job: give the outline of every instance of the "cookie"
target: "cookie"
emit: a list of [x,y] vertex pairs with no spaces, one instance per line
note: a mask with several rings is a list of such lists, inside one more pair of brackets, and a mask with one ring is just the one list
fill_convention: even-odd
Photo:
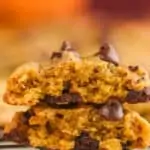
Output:
[[51,108],[47,105],[41,105],[39,106],[35,106],[26,112],[17,113],[10,125],[6,126],[5,131],[5,135],[7,139],[16,141],[22,143],[27,143],[32,146],[37,147],[44,147],[53,149],[64,150],[72,150],[70,149],[79,150],[103,150],[103,148],[110,150],[111,145],[117,146],[116,149],[120,150],[124,150],[123,146],[124,147],[129,148],[143,148],[149,146],[150,142],[150,124],[139,115],[135,112],[122,108],[123,114],[121,118],[116,119],[116,116],[113,120],[110,114],[110,118],[106,117],[101,113],[101,109],[105,106],[98,107],[84,106],[78,108],[70,109],[61,108],[59,109]]
[[146,118],[150,123],[150,103],[140,103],[138,104],[131,104],[130,103],[129,108],[137,112],[143,117]]
[[[15,71],[10,77],[7,82],[7,87],[4,96],[4,101],[9,104],[14,105],[22,105],[29,106],[29,110],[25,112],[17,112],[10,124],[6,125],[4,133],[4,139],[13,141],[42,149],[55,150],[127,150],[137,148],[147,148],[150,144],[150,124],[137,113],[127,108],[127,104],[137,104],[143,102],[145,103],[150,101],[150,81],[147,72],[138,66],[132,66],[126,67],[119,64],[119,58],[114,50],[110,45],[106,44],[103,45],[98,52],[89,57],[81,57],[68,42],[64,42],[59,52],[54,52],[51,56],[49,62],[26,64]],[[92,58],[98,57],[98,61]]]
[[7,82],[7,86],[6,91],[4,95],[4,101],[9,104],[16,105],[23,105],[32,106],[37,104],[41,102],[50,103],[62,104],[75,103],[95,103],[100,104],[104,103],[113,98],[117,99],[122,102],[133,103],[146,102],[150,100],[150,91],[149,84],[150,86],[150,81],[148,77],[147,72],[139,67],[136,69],[129,67],[118,65],[99,59],[99,61],[94,61],[84,58],[80,59],[71,51],[63,51],[63,56],[66,55],[69,57],[65,57],[65,61],[59,57],[60,61],[53,64],[53,59],[46,63],[34,63],[34,65],[30,63],[22,66],[13,73],[10,77]]

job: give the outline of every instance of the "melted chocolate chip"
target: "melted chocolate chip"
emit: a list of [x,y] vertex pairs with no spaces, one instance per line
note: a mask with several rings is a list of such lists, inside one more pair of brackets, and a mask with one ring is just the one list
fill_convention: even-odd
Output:
[[59,58],[63,57],[62,56],[62,53],[60,52],[53,52],[50,59]]
[[47,121],[46,125],[46,129],[48,133],[52,133],[52,128],[49,121],[48,123]]
[[28,124],[28,120],[30,120],[24,116],[23,116],[20,118],[22,123],[27,124]]
[[22,144],[29,145],[29,143],[26,132],[21,130],[17,128],[15,129],[14,129],[9,133],[4,135],[4,139],[10,141],[8,140],[12,141]]
[[31,119],[29,118],[35,114],[30,110],[29,110],[25,112],[24,111],[23,117],[22,115],[21,119],[24,124],[28,124],[28,120]]
[[42,150],[49,150],[47,148],[43,147],[36,147],[37,149]]
[[137,66],[130,66],[128,67],[130,71],[134,72],[138,70],[140,68]]
[[62,43],[61,50],[62,51],[74,51],[74,49],[72,47],[71,43],[69,41],[65,41]]
[[63,88],[64,86],[62,93],[69,93],[70,87],[71,89],[71,85],[70,81],[66,81],[65,83],[64,81]]
[[122,144],[122,150],[131,150],[129,147],[124,144],[123,146]]
[[76,137],[75,142],[74,150],[99,150],[99,141],[91,138],[88,133],[83,132],[80,136]]
[[56,116],[57,118],[62,119],[64,118],[64,115],[63,114],[57,113]]
[[109,100],[106,104],[102,106],[99,110],[100,115],[102,116],[106,119],[112,121],[116,121],[122,119],[124,115],[123,109],[121,103],[120,104],[119,100],[117,100],[111,99],[113,100]]
[[132,142],[131,141],[127,141],[126,143],[122,143],[122,150],[132,150],[129,148],[132,144]]
[[58,96],[54,96],[46,95],[44,99],[45,102],[50,105],[54,106],[58,105],[59,106],[71,105],[70,104],[72,105],[73,104],[78,104],[82,102],[82,99],[80,95],[76,93],[66,93],[62,94],[63,95],[56,97]]
[[100,47],[100,48],[99,52],[94,55],[101,57],[99,58],[102,59],[102,60],[110,62],[116,65],[120,64],[119,63],[119,59],[118,55],[115,50],[112,46],[106,43],[104,44]]
[[30,111],[26,111],[24,114],[24,117],[28,119],[34,114]]
[[150,101],[150,88],[145,88],[141,91],[137,91],[129,90],[127,95],[125,99],[128,103],[132,103],[145,102]]

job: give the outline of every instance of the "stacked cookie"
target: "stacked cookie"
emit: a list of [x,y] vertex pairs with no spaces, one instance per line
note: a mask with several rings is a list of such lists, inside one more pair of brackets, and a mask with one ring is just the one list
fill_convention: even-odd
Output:
[[73,49],[69,44],[69,43],[64,42],[61,51],[53,53],[50,61],[41,63],[31,63],[20,67],[8,79],[6,91],[4,95],[4,101],[13,105],[22,105],[29,106],[29,109],[25,112],[17,112],[11,123],[5,127],[5,138],[11,140],[29,145],[35,147],[46,148],[52,150],[124,150],[136,148],[147,148],[150,144],[150,124],[137,113],[127,108],[126,103],[133,103],[148,102],[150,99],[150,81],[146,72],[142,69],[136,66],[127,67],[119,65],[119,60],[114,50],[107,44],[101,47],[99,52],[87,58],[81,58]]

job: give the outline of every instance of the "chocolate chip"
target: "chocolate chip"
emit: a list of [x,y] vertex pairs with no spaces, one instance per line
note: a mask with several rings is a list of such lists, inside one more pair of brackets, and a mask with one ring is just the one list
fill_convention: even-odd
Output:
[[53,52],[50,58],[51,59],[57,58],[61,58],[62,57],[62,53],[60,52]]
[[128,93],[125,99],[125,101],[129,102],[127,103],[132,103],[145,102],[150,101],[150,89],[148,86],[146,89],[145,87],[142,91],[138,91],[128,90]]
[[47,121],[46,125],[46,129],[48,133],[52,133],[52,128],[49,121],[48,123]]
[[131,146],[133,142],[131,141],[126,141],[126,145],[129,146]]
[[126,143],[122,143],[122,150],[131,150],[130,145],[131,147],[132,143],[131,141],[127,141]]
[[74,49],[72,47],[71,43],[69,41],[65,41],[62,43],[61,50],[62,51],[74,51]]
[[65,93],[60,96],[54,96],[46,95],[44,99],[44,101],[50,105],[64,105],[73,104],[77,104],[83,101],[82,100],[82,99],[80,95],[76,93]]
[[26,132],[27,134],[27,132],[20,129],[19,130],[19,126],[18,128],[14,129],[9,133],[8,134],[4,134],[4,139],[8,141],[12,141],[22,144],[29,145],[29,143],[28,138]]
[[119,100],[118,100],[113,99],[109,100],[106,104],[102,106],[99,110],[100,115],[104,117],[106,119],[112,121],[116,121],[122,119],[124,115],[123,109],[121,103],[120,104]]
[[107,43],[104,43],[100,48],[99,52],[94,55],[96,55],[100,57],[101,60],[102,58],[102,60],[110,62],[116,65],[120,64],[119,63],[119,59],[118,55],[113,47]]
[[42,150],[49,150],[47,148],[43,147],[36,147],[37,149]]
[[89,137],[89,133],[85,131],[83,131],[80,133],[80,137]]
[[99,150],[99,141],[94,139],[89,136],[89,134],[84,132],[85,133],[81,133],[81,135],[77,137],[76,136],[74,150]]
[[30,110],[29,110],[25,112],[24,112],[22,117],[21,118],[21,119],[24,124],[28,124],[28,120],[31,119],[29,118],[35,114]]
[[125,144],[122,145],[122,150],[132,150]]
[[64,115],[63,117],[63,114],[57,113],[56,116],[57,118],[62,119],[63,119]]
[[139,98],[140,96],[141,98],[140,94],[141,96],[141,92],[134,91],[130,90],[127,95],[125,100],[129,103],[137,103]]
[[28,119],[33,115],[31,111],[27,111],[24,113],[24,117]]
[[28,120],[30,119],[28,119],[24,116],[23,116],[20,118],[22,123],[27,124],[28,124]]
[[94,73],[99,73],[99,68],[96,67],[93,69]]
[[63,89],[62,93],[69,93],[70,87],[71,89],[71,85],[70,81],[66,81],[66,83],[65,81],[63,85]]
[[134,72],[138,70],[140,68],[137,66],[130,66],[128,67],[130,71]]

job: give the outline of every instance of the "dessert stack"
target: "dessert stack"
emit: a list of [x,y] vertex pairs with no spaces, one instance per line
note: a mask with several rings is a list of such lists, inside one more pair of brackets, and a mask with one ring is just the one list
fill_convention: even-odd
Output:
[[149,102],[150,98],[150,80],[147,74],[147,72],[138,66],[129,66],[127,67],[119,64],[119,59],[113,47],[108,44],[101,45],[99,52],[87,57],[81,57],[72,47],[69,42],[63,42],[61,50],[52,54],[49,61],[37,63],[30,63],[23,65],[15,70],[13,74],[9,78],[7,82],[7,87],[4,96],[4,101],[9,104],[14,105],[22,105],[30,107],[24,112],[17,112],[11,122],[5,127],[5,139],[28,145],[33,147],[44,148],[48,150],[127,150],[137,148],[145,148],[150,146],[150,124],[137,113],[129,109],[126,104],[133,104]]

